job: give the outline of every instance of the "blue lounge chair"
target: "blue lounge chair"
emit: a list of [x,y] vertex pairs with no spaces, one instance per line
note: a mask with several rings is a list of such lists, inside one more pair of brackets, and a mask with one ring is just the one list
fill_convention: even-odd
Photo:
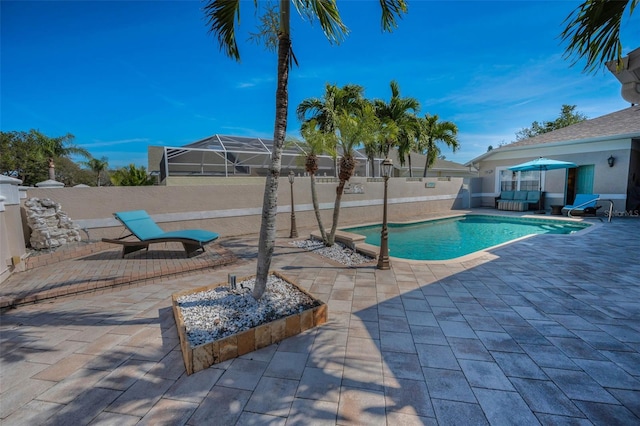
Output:
[[602,206],[596,207],[596,203],[599,198],[599,194],[576,194],[576,196],[573,204],[569,205],[565,205],[562,209],[562,213],[565,214],[565,213],[570,217],[573,215],[578,216],[591,215],[595,215],[597,208]]
[[[162,230],[144,209],[135,211],[121,212],[114,213],[115,218],[121,222],[131,233],[131,234],[115,239],[111,239],[103,238],[102,241],[117,244],[123,245],[123,250],[122,257],[130,253],[143,249],[148,249],[149,244],[153,243],[168,242],[181,242],[188,258],[199,249],[204,250],[204,246],[218,238],[218,234],[210,231],[197,229],[191,229],[166,232]],[[125,239],[132,236],[138,237],[138,241]]]

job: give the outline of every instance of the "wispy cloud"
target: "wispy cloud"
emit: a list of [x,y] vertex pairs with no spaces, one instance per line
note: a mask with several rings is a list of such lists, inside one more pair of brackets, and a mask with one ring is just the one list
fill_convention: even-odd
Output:
[[127,167],[129,164],[144,165],[146,166],[148,162],[148,157],[143,153],[136,153],[116,151],[107,151],[102,154],[108,158],[109,162],[109,167],[114,169],[123,167]]
[[265,84],[269,84],[275,81],[274,77],[270,76],[263,77],[258,77],[252,78],[247,81],[238,82],[235,86],[236,89],[247,89],[256,87]]
[[126,139],[111,141],[99,141],[99,140],[89,143],[83,143],[82,146],[88,149],[91,148],[101,147],[105,147],[129,144],[133,143],[137,143],[150,142],[149,138],[129,138],[131,139]]
[[214,122],[218,121],[219,120],[215,117],[207,116],[200,114],[195,114],[195,118]]
[[187,104],[186,103],[173,98],[166,95],[162,93],[157,92],[155,95],[170,105],[176,108],[183,108],[187,106]]
[[222,126],[221,129],[224,129],[225,133],[241,136],[250,136],[264,138],[272,138],[274,135],[266,133],[264,131],[253,128],[242,127],[236,126]]

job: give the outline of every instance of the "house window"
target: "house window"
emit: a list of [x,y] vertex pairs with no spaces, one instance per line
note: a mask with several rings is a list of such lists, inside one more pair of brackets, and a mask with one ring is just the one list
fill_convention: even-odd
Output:
[[507,169],[500,171],[500,191],[521,190],[538,190],[540,187],[540,171],[534,171],[514,172]]
[[524,172],[520,172],[520,190],[534,191],[539,189],[541,185],[540,184],[540,171],[526,171]]

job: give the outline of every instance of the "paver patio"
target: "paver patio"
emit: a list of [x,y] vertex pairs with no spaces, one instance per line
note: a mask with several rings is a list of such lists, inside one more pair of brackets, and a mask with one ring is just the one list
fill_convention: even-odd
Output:
[[[471,425],[640,424],[640,219],[616,218],[589,232],[572,236],[552,235],[536,236],[495,249],[472,261],[424,264],[395,261],[391,271],[378,271],[374,267],[346,268],[290,245],[287,238],[279,239],[272,266],[329,304],[329,323],[261,350],[186,377],[169,297],[174,292],[225,281],[229,271],[243,276],[254,274],[256,245],[253,238],[224,240],[219,243],[239,256],[240,262],[172,277],[156,283],[76,295],[7,310],[0,315],[0,423],[9,425],[150,424],[238,424],[389,425],[410,424]],[[90,273],[84,262],[75,260],[47,266],[48,273]],[[108,260],[93,256],[92,266]]]

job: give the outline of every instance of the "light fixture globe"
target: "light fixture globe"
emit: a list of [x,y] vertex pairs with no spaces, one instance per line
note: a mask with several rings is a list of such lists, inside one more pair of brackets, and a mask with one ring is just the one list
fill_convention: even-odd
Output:
[[391,159],[387,158],[385,158],[385,159],[382,163],[382,175],[387,178],[391,176],[393,169],[393,164]]

